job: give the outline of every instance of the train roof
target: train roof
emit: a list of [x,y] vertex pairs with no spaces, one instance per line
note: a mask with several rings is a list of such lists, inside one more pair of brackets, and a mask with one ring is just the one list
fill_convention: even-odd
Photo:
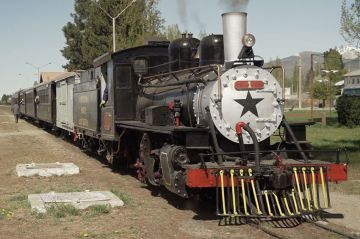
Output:
[[41,82],[39,83],[48,83],[52,81],[57,77],[63,74],[65,72],[41,72],[39,81]]
[[115,52],[114,53],[110,52],[104,54],[94,59],[93,64],[94,67],[98,67],[109,61],[115,57],[120,55],[124,55],[124,56],[133,54],[135,52],[139,52],[147,50],[162,49],[167,50],[169,45],[169,41],[155,41],[153,42],[149,42],[148,45],[144,45],[136,47],[126,49]]
[[59,82],[67,79],[71,77],[77,77],[80,75],[76,72],[67,72],[63,73],[63,74],[56,77],[56,79],[55,77],[53,81],[55,82]]

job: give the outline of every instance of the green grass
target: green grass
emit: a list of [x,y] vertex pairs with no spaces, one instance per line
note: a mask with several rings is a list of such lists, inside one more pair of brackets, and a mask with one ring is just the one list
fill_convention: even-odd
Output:
[[[337,113],[333,108],[331,114],[328,109],[326,110],[314,110],[313,113],[313,121],[317,122],[321,122],[322,120],[323,115],[325,115],[327,125],[337,125],[338,123],[338,117]],[[285,111],[285,115],[287,118],[289,122],[301,122],[312,121],[311,116],[311,111],[309,110],[295,110],[291,111]]]
[[[347,148],[349,152],[348,151],[348,156],[351,163],[356,164],[360,164],[360,127],[356,128],[352,128],[329,126],[325,126],[315,125],[307,128],[307,140],[312,144],[315,149],[320,150],[330,150],[340,148]],[[344,159],[346,155],[345,153],[341,153],[340,157]],[[335,160],[335,156],[333,152],[330,156],[331,156],[332,160]]]
[[73,205],[69,204],[52,204],[48,209],[47,207],[47,212],[50,216],[51,215],[56,218],[62,218],[68,216],[75,216],[80,214],[78,209],[76,209]]
[[26,208],[30,208],[30,202],[29,204],[27,195],[21,194],[19,194],[12,197],[8,200],[9,204],[9,206],[13,209]]
[[[334,108],[330,114],[329,108],[325,110],[314,110],[314,120],[317,124],[307,127],[307,139],[316,150],[335,150],[338,148],[342,148],[346,147],[348,150],[348,156],[351,164],[360,164],[360,126],[355,128],[349,128],[338,124],[337,117],[337,113]],[[305,122],[311,120],[310,110],[296,110],[284,112],[289,122]],[[319,153],[318,159],[330,161],[334,161],[336,158],[336,154],[332,153]],[[321,123],[321,118],[325,113],[327,126],[323,126]],[[341,159],[345,159],[345,155],[343,152],[340,156]]]
[[106,214],[110,213],[111,208],[110,205],[95,205],[88,207],[88,208],[84,216],[84,218],[90,218],[98,216],[102,214]]
[[[331,190],[338,192],[347,194],[360,195],[360,126],[353,128],[349,128],[338,124],[337,117],[337,113],[333,111],[330,116],[329,110],[314,111],[314,121],[317,122],[315,125],[307,127],[307,139],[316,150],[332,150],[346,147],[348,150],[348,157],[350,163],[348,167],[348,181],[339,183],[340,184],[331,183]],[[285,114],[289,122],[293,122],[310,121],[310,111],[297,111],[287,112]],[[320,153],[316,153],[316,159],[331,161],[336,161],[336,153],[326,153],[322,152]],[[324,126],[320,123],[322,114],[326,114],[326,126]],[[346,159],[345,153],[341,153],[340,158],[342,161]]]
[[133,201],[133,199],[127,194],[116,189],[111,189],[110,191],[114,194],[124,202],[124,204],[131,204]]

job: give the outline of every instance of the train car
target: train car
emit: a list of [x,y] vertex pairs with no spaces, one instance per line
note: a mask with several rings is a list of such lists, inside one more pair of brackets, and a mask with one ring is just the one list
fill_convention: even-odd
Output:
[[33,87],[29,88],[24,90],[25,100],[25,111],[24,115],[29,118],[34,119],[36,119],[36,108],[35,99],[36,95],[35,88]]
[[56,127],[67,131],[72,133],[74,129],[73,106],[73,94],[74,84],[79,82],[79,75],[74,72],[67,72],[55,78],[54,80],[56,87]]
[[26,112],[25,105],[25,94],[24,90],[20,90],[19,93],[19,105],[20,117],[21,117],[25,116]]
[[[84,136],[84,137],[88,136],[91,138],[95,137],[96,139],[99,132],[99,106],[99,94],[98,81],[94,77],[94,68],[87,71],[81,72],[80,78],[80,82],[74,85],[73,95],[74,99],[73,109],[74,125],[78,133]],[[86,138],[85,137],[83,141],[85,149],[87,147]]]
[[35,100],[34,98],[35,105],[36,119],[40,122],[38,123],[46,124],[49,126],[51,126],[55,124],[56,114],[56,106],[55,102],[56,98],[55,86],[54,82],[47,82],[35,86],[34,88],[35,92]]
[[95,140],[102,147],[98,151],[105,151],[107,158],[111,161],[116,153],[120,136],[123,129],[116,127],[116,122],[120,120],[136,120],[136,105],[138,92],[137,81],[137,77],[134,72],[134,66],[135,62],[144,62],[150,59],[148,67],[151,69],[149,74],[155,74],[168,70],[168,42],[157,42],[153,41],[146,45],[113,53],[106,54],[94,60],[94,68],[82,73],[80,79],[80,83],[74,86],[74,123],[77,131],[82,139],[83,145],[88,145]]
[[[280,219],[298,217],[311,214],[316,215],[330,205],[329,181],[347,181],[347,162],[341,161],[339,149],[330,152],[336,154],[336,162],[321,161],[317,158],[306,139],[306,124],[290,125],[284,114],[284,82],[279,82],[270,72],[278,67],[263,68],[264,60],[254,54],[255,37],[247,32],[247,14],[242,12],[223,13],[223,35],[211,35],[199,41],[190,34],[171,42],[153,41],[145,45],[105,54],[94,60],[92,68],[81,73],[79,82],[75,82],[73,89],[73,106],[71,110],[71,84],[64,85],[60,79],[57,83],[57,96],[58,116],[69,114],[67,118],[56,120],[59,124],[72,119],[69,110],[73,112],[74,139],[85,149],[95,150],[101,155],[105,155],[110,164],[128,166],[136,169],[138,179],[153,186],[162,187],[183,198],[206,194],[215,198],[216,215],[229,217]],[[31,118],[31,107],[36,96],[32,88],[25,91],[25,113]],[[269,137],[279,134],[279,142],[272,143]],[[70,124],[59,128],[71,130]]]

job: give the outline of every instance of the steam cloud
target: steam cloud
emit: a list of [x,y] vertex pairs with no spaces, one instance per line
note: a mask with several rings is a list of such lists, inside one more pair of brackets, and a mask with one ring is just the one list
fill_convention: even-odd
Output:
[[221,5],[225,5],[227,11],[238,12],[238,11],[243,12],[247,12],[247,8],[249,1],[250,0],[219,0],[219,4]]
[[187,15],[187,5],[186,0],[178,0],[176,1],[177,3],[177,9],[180,20],[185,28],[188,28]]

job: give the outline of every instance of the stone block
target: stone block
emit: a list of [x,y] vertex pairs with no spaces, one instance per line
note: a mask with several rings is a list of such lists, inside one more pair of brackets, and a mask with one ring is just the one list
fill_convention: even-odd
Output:
[[16,170],[17,176],[22,177],[40,176],[45,177],[68,175],[80,174],[79,173],[80,171],[78,166],[72,163],[60,163],[56,162],[58,163],[38,163],[24,164],[20,164],[16,165]]
[[53,192],[41,194],[32,194],[28,195],[28,200],[31,206],[31,209],[40,213],[45,213],[47,209],[53,205],[62,204],[69,204],[73,205],[76,209],[85,209],[90,206],[97,205],[108,205],[112,207],[116,207],[123,206],[124,202],[111,192],[107,191],[94,191],[92,192],[88,191],[83,192],[79,192],[59,193]]

